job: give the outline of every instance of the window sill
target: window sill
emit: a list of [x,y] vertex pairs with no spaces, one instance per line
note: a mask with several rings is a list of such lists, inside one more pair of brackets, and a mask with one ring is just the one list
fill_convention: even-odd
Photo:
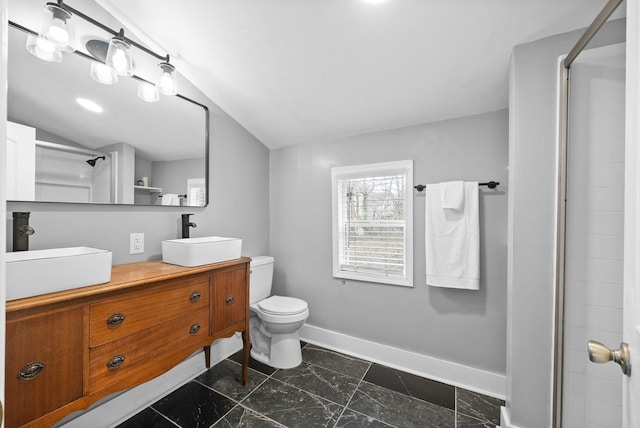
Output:
[[369,274],[363,273],[353,272],[337,271],[339,272],[334,272],[333,277],[340,279],[346,279],[359,281],[401,286],[408,287],[413,287],[413,282],[404,278],[400,278],[388,277],[380,275]]

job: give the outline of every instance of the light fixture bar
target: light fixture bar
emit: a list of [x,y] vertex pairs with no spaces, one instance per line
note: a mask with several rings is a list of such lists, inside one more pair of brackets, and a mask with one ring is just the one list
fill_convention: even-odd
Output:
[[[75,15],[113,35],[114,36],[118,36],[120,32],[113,29],[88,16],[74,8],[68,5],[63,3],[63,0],[58,0],[58,6],[63,9]],[[121,36],[125,41],[135,47],[160,60],[165,60],[168,56],[163,56],[132,40],[125,36]]]

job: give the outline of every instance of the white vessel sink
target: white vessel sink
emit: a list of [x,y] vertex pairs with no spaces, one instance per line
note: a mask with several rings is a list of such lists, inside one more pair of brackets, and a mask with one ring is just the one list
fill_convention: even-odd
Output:
[[242,239],[225,237],[209,236],[210,237],[190,238],[168,240],[162,241],[162,249],[163,261],[167,263],[190,267],[216,263],[239,258],[241,257]]
[[11,300],[86,286],[109,282],[111,278],[112,256],[111,251],[86,247],[71,247],[67,248],[60,248],[6,253],[6,268],[7,300]]

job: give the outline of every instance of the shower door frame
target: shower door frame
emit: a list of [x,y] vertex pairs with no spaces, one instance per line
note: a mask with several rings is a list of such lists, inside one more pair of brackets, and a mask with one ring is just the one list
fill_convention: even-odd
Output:
[[552,397],[553,408],[552,415],[552,428],[562,428],[563,395],[564,331],[565,290],[566,244],[566,209],[567,183],[568,137],[570,69],[571,65],[608,19],[624,0],[609,0],[607,3],[572,49],[559,63],[559,89],[558,132],[559,150],[558,154],[557,201],[556,259],[554,326],[553,392]]

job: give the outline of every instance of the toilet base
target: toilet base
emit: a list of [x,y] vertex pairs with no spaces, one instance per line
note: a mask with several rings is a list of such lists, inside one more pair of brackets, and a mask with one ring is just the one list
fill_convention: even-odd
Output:
[[269,355],[257,351],[252,348],[250,354],[256,360],[272,367],[280,369],[287,369],[294,368],[301,364],[302,360],[302,356],[298,331],[290,333],[271,334]]

